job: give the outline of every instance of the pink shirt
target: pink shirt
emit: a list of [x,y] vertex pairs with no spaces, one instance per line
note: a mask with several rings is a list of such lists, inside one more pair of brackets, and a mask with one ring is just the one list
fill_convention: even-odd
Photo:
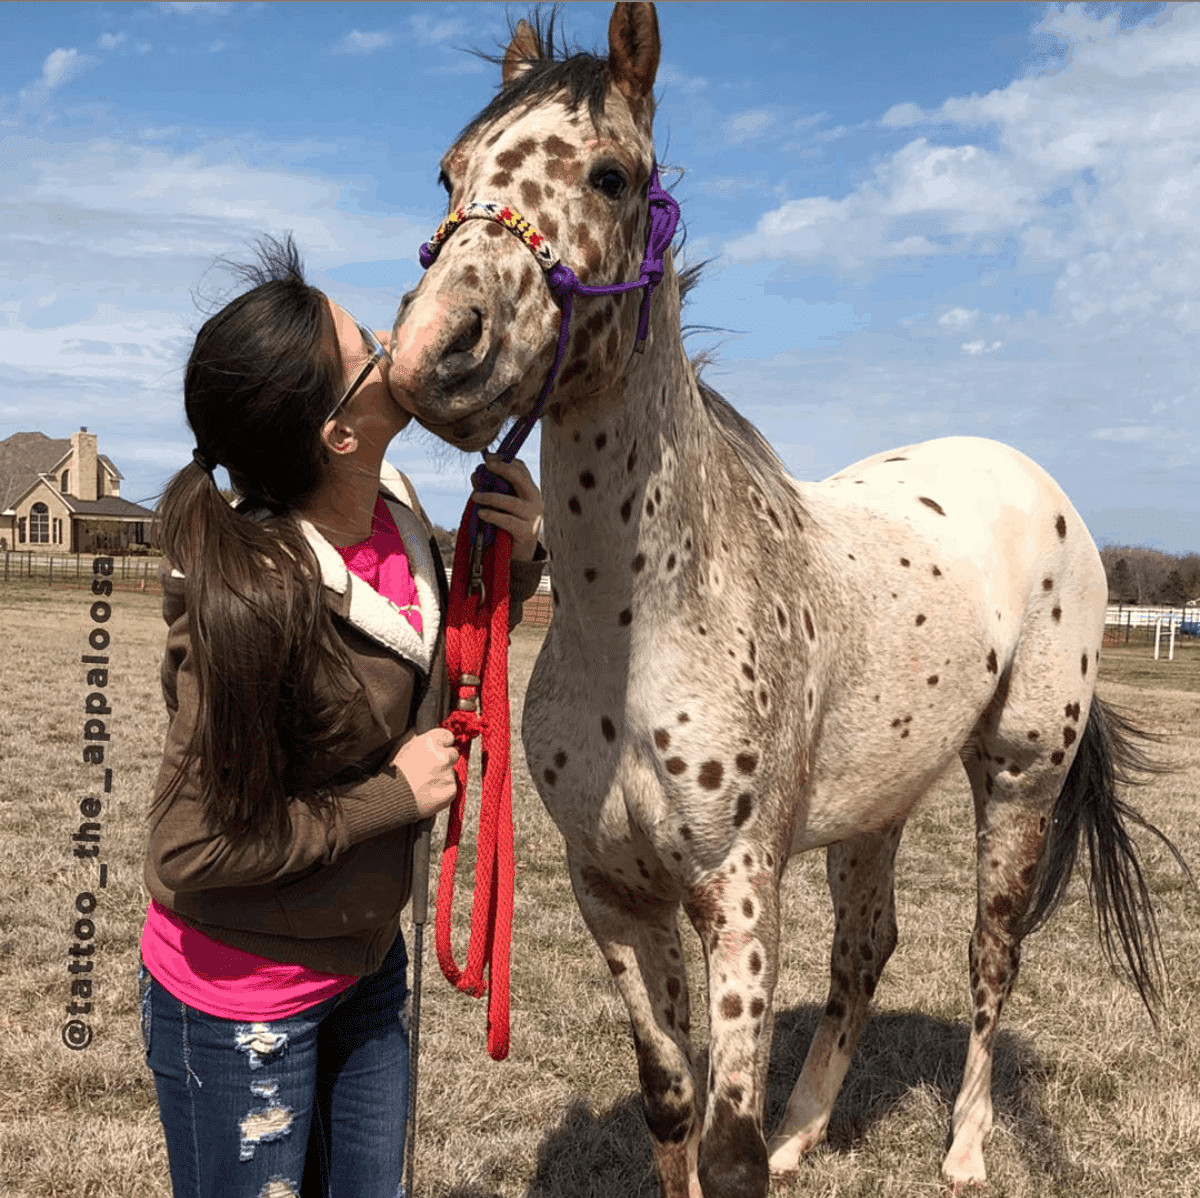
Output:
[[[295,963],[279,962],[234,948],[187,925],[170,910],[153,899],[148,909],[141,940],[141,956],[147,970],[175,997],[206,1013],[227,1019],[268,1021],[289,1017],[346,989],[358,980],[356,976],[324,973]],[[422,630],[422,619],[416,590],[401,538],[384,500],[377,497],[370,539],[338,550],[349,570],[399,607],[419,634]]]

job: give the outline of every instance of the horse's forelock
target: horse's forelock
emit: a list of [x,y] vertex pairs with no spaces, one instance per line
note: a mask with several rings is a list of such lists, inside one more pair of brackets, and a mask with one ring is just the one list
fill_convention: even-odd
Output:
[[[503,87],[490,103],[461,131],[457,140],[462,141],[485,127],[514,113],[534,107],[540,102],[561,94],[569,110],[575,111],[585,102],[592,122],[597,124],[604,114],[606,100],[611,83],[607,68],[607,60],[588,53],[578,52],[564,59],[544,58],[531,60],[525,70]],[[500,57],[483,55],[489,62],[503,62]]]

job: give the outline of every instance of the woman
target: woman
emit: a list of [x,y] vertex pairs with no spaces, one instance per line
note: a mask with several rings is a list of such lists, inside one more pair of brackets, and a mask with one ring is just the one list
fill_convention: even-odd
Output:
[[[261,244],[259,264],[240,270],[253,287],[204,323],[184,374],[186,414],[197,441],[192,462],[169,483],[162,505],[162,544],[173,570],[164,585],[164,612],[169,628],[162,675],[170,722],[150,824],[146,879],[152,898],[142,936],[142,1013],[148,1063],[154,1074],[176,1198],[308,1195],[394,1198],[399,1187],[407,1100],[406,955],[398,924],[408,898],[415,825],[448,805],[455,794],[453,740],[437,726],[445,711],[444,576],[430,527],[407,481],[382,461],[388,443],[411,419],[392,399],[385,377],[390,355],[378,337],[306,283],[292,240]],[[513,600],[537,587],[541,499],[524,466],[489,463],[517,489],[515,497],[477,496],[483,518],[513,534]],[[235,510],[222,498],[211,474],[223,464],[242,501]]]

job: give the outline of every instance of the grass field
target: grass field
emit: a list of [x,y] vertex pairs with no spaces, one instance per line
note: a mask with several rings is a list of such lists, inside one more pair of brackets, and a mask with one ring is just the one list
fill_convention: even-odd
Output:
[[[103,771],[81,763],[91,595],[14,585],[0,590],[5,650],[0,662],[0,847],[0,1194],[17,1198],[138,1198],[170,1194],[151,1078],[143,1066],[134,1004],[137,943],[146,896],[141,879],[143,813],[156,768],[163,720],[157,677],[163,631],[152,593],[120,593],[112,598],[108,729],[113,792],[97,790]],[[656,1193],[625,1011],[579,917],[565,876],[560,842],[518,759],[514,795],[518,868],[510,1060],[497,1065],[485,1056],[483,1006],[446,986],[428,947],[422,1042],[421,1133],[417,1169],[420,1198],[602,1198]],[[1004,1015],[997,1053],[997,1127],[988,1154],[992,1195],[1183,1198],[1200,1193],[1200,900],[1153,839],[1141,838],[1149,880],[1157,895],[1168,974],[1166,1003],[1156,1032],[1133,993],[1104,966],[1081,880],[1049,927],[1027,941],[1022,977]],[[889,966],[824,1145],[782,1194],[874,1198],[942,1193],[938,1171],[967,1039],[966,944],[973,912],[973,835],[966,781],[950,776],[911,819],[898,862],[899,947]],[[1133,801],[1200,866],[1200,648],[1185,642],[1173,663],[1153,663],[1145,645],[1104,651],[1099,692],[1166,739],[1161,754],[1175,769],[1138,791]],[[821,855],[794,860],[785,881],[786,924],[768,1119],[781,1111],[824,1002],[832,921]],[[92,1044],[70,1052],[60,1036],[70,1000],[69,962],[93,963]],[[98,858],[74,858],[80,800],[101,797],[103,829]],[[519,628],[511,649],[517,737],[521,699],[542,632]],[[77,894],[95,893],[93,955],[74,957]],[[458,906],[465,925],[473,863],[464,845]],[[701,996],[702,966],[694,957],[694,993]],[[107,887],[99,888],[99,863],[107,864]]]

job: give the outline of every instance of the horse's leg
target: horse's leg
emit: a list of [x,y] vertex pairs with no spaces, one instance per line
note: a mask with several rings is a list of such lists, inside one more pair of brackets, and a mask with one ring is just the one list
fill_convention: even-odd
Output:
[[1018,668],[981,722],[974,747],[964,754],[964,764],[974,792],[977,836],[977,913],[969,948],[970,979],[974,1012],[962,1084],[953,1109],[950,1147],[941,1170],[956,1189],[986,1182],[983,1149],[994,1122],[991,1089],[994,1044],[1000,1013],[1018,975],[1025,917],[1039,876],[1039,865],[1055,803],[1075,751],[1071,747],[1080,718],[1079,691],[1084,690],[1085,714],[1088,688],[1075,686],[1064,704],[1054,700],[1053,659],[1048,652],[1039,661],[1038,685],[1023,693]]
[[568,850],[570,873],[581,913],[608,965],[628,1010],[635,1044],[645,1115],[650,1133],[661,1198],[702,1198],[697,1172],[697,1152],[700,1134],[691,1046],[688,981],[677,922],[678,904],[632,895],[621,883],[607,878],[594,867],[581,864]]
[[800,1157],[824,1138],[832,1109],[847,1072],[879,978],[897,942],[894,894],[894,861],[904,825],[900,823],[887,831],[869,834],[830,846],[827,852],[827,874],[837,920],[831,955],[831,979],[828,1001],[781,1122],[770,1142],[770,1169],[774,1175],[786,1175],[796,1170]]
[[705,950],[710,1024],[708,1090],[699,1155],[699,1176],[705,1198],[766,1198],[770,1181],[762,1122],[773,1019],[772,1001],[778,970],[779,924],[779,878],[774,855],[764,849],[745,846],[737,848],[722,868],[690,893],[685,906]]

